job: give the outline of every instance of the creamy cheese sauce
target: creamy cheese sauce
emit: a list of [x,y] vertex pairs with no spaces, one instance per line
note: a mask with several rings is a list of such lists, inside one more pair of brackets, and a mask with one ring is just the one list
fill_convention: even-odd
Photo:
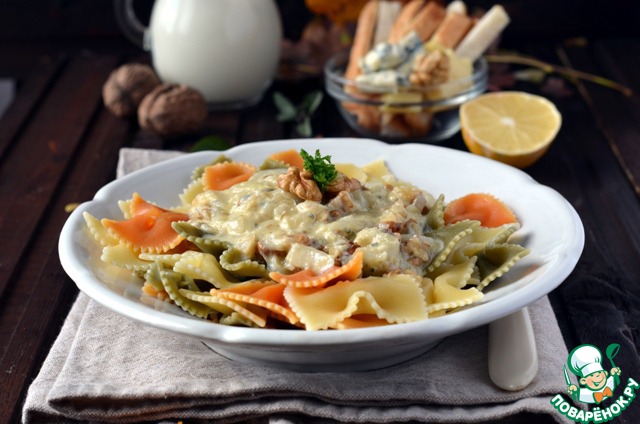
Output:
[[421,275],[431,259],[442,247],[442,242],[423,235],[426,224],[426,212],[434,200],[427,193],[407,185],[392,185],[375,182],[365,184],[365,189],[340,193],[325,204],[301,199],[277,186],[278,177],[285,169],[259,171],[248,180],[223,191],[205,191],[195,198],[189,211],[190,221],[203,227],[221,241],[225,241],[248,257],[264,261],[270,271],[290,273],[306,267],[319,273],[331,266],[346,263],[357,247],[364,252],[364,275],[379,275],[398,270],[413,271]]

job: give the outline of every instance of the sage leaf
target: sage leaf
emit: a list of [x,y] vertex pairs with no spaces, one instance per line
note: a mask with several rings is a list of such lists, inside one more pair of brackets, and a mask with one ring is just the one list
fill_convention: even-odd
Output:
[[306,137],[311,137],[312,133],[312,129],[311,125],[310,118],[306,117],[296,125],[296,130],[301,136]]
[[301,105],[301,109],[306,112],[307,115],[310,116],[315,112],[321,103],[323,98],[323,93],[320,91],[315,91],[310,93],[305,96]]
[[296,108],[291,101],[279,92],[275,92],[273,95],[273,99],[276,106],[279,112],[276,118],[279,122],[282,122],[292,120],[296,117],[297,113]]

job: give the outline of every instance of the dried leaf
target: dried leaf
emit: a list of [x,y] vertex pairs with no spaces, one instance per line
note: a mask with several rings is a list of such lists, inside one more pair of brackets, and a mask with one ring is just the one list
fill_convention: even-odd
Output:
[[545,71],[539,69],[533,68],[521,69],[523,70],[514,71],[513,74],[516,80],[534,83],[535,84],[541,84],[544,80],[547,74]]

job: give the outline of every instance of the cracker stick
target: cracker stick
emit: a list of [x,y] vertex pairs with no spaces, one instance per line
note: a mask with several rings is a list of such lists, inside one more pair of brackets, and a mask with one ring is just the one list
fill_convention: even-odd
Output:
[[375,132],[380,132],[381,111],[375,106],[369,105],[357,105],[361,107],[355,109],[354,113],[357,117],[358,124],[362,127],[370,131]]
[[447,8],[447,12],[445,18],[435,32],[431,40],[446,48],[455,48],[469,31],[473,24],[472,20],[466,13],[460,13],[457,8]]
[[459,0],[455,0],[453,1],[447,5],[446,10],[447,13],[456,13],[464,15],[468,15],[466,4],[463,1]]
[[427,134],[430,130],[433,123],[434,117],[434,113],[428,110],[424,109],[418,113],[407,113],[403,114],[404,121],[410,129],[413,136],[423,136]]
[[403,6],[398,15],[394,24],[391,29],[388,40],[391,43],[398,43],[409,31],[410,22],[413,20],[418,13],[426,4],[425,0],[411,0]]
[[[366,55],[373,46],[373,42],[377,24],[380,5],[380,0],[371,0],[364,6],[359,15],[356,29],[347,67],[345,71],[344,77],[349,80],[354,80],[361,72],[360,62],[362,57]],[[377,131],[379,128],[379,112],[375,107],[351,102],[343,102],[343,107],[355,115],[359,125],[372,131]],[[368,98],[368,95],[359,91],[356,87],[345,85],[344,90],[355,97]]]
[[375,33],[372,45],[374,46],[381,42],[387,41],[390,35],[391,30],[401,9],[402,5],[399,1],[382,1],[379,5]]
[[503,7],[499,5],[495,5],[488,11],[477,21],[460,43],[455,51],[457,55],[468,58],[473,62],[481,56],[509,23],[510,19]]
[[360,60],[372,47],[373,40],[377,21],[377,17],[379,6],[379,0],[370,0],[362,9],[359,16],[347,68],[345,72],[345,78],[352,80],[360,73]]
[[427,4],[427,6],[421,9],[409,26],[407,33],[411,31],[416,31],[421,39],[425,42],[429,40],[438,27],[445,18],[446,12],[444,8],[438,3],[433,1]]
[[382,113],[381,122],[380,134],[385,137],[398,138],[402,138],[410,136],[411,130],[404,121],[401,114],[385,112]]

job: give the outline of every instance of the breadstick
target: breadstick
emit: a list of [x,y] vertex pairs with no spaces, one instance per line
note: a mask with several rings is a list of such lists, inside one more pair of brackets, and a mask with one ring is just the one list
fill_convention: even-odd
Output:
[[427,42],[431,37],[443,20],[444,20],[446,13],[445,9],[438,2],[429,2],[427,6],[420,10],[410,25],[407,32],[416,31],[423,42]]
[[440,45],[446,48],[455,48],[465,36],[472,26],[473,22],[471,18],[465,14],[458,13],[457,11],[449,11],[449,8],[445,17],[441,24],[437,29],[431,39]]
[[405,122],[410,129],[411,135],[416,136],[423,136],[427,134],[431,128],[434,118],[434,113],[431,112],[425,109],[418,113],[407,113],[403,114],[403,118]]
[[468,15],[466,4],[463,1],[459,0],[455,0],[453,1],[447,5],[446,10],[447,13],[456,13],[464,15]]
[[[380,0],[371,0],[364,6],[359,15],[356,29],[347,67],[344,75],[347,80],[354,80],[361,73],[360,62],[361,58],[368,53],[372,47],[378,19],[378,15],[380,4]],[[372,131],[379,130],[380,113],[375,107],[349,102],[343,102],[343,107],[350,112],[355,115],[359,125]],[[368,98],[369,96],[359,91],[354,87],[346,84],[343,89],[355,97]]]
[[402,4],[398,1],[383,1],[379,3],[378,10],[376,28],[372,46],[374,46],[381,42],[387,41],[390,35],[391,30],[401,9]]
[[403,120],[401,114],[386,112],[382,113],[380,128],[380,134],[384,137],[399,138],[403,138],[407,137],[411,135],[411,130]]
[[403,6],[398,15],[394,24],[391,29],[388,40],[391,43],[398,43],[409,31],[408,29],[411,23],[418,13],[426,4],[425,0],[411,0]]
[[465,57],[473,62],[480,57],[508,24],[510,19],[503,7],[499,5],[495,5],[488,11],[477,21],[460,43],[456,49],[455,53],[461,57]]
[[375,32],[377,17],[379,6],[379,0],[371,0],[364,6],[359,15],[356,29],[347,67],[345,71],[345,78],[352,80],[360,73],[360,67],[359,63],[361,58],[371,49]]
[[363,128],[375,133],[380,131],[381,112],[376,106],[366,105],[358,105],[361,106],[354,111],[354,112],[357,117],[358,124]]

